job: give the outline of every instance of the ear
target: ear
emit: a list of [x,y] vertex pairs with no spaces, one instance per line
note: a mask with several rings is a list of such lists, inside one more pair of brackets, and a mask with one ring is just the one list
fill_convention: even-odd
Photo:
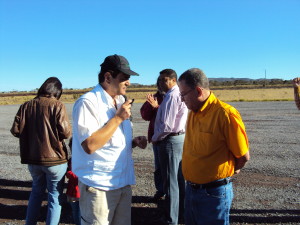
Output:
[[197,86],[196,89],[198,94],[198,98],[199,96],[200,98],[203,93],[203,89],[201,87]]
[[111,81],[111,73],[109,72],[107,72],[104,74],[105,82],[110,83]]

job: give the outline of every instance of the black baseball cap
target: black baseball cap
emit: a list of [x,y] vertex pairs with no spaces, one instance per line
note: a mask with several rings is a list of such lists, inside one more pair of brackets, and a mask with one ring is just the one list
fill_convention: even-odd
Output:
[[116,54],[115,55],[107,56],[104,61],[100,66],[101,66],[101,71],[102,69],[109,70],[118,70],[124,73],[124,74],[131,75],[139,76],[139,74],[131,70],[129,64],[128,60],[124,57]]

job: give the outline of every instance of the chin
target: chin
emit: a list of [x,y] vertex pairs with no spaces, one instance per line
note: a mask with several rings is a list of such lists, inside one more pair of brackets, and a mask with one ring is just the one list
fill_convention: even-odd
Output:
[[192,106],[189,104],[185,103],[187,107],[189,110],[193,110]]

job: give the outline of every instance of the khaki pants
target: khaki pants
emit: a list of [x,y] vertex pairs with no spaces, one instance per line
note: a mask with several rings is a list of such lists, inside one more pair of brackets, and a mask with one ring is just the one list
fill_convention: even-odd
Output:
[[109,191],[105,191],[88,186],[79,181],[79,187],[81,196],[79,200],[81,215],[81,224],[84,225],[131,225],[131,209],[132,189],[129,185],[119,189]]

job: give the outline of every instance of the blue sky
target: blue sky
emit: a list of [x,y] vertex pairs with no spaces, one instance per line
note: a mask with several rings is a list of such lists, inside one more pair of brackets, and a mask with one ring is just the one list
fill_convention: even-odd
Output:
[[267,78],[291,79],[300,75],[300,0],[159,0],[113,0],[109,1],[93,0],[50,0],[0,0],[0,91],[25,90],[32,90],[39,87],[47,77],[56,76],[61,80],[65,88],[83,88],[95,86],[97,82],[97,75],[100,70],[99,66],[107,55],[118,54],[125,56],[129,61],[132,69],[141,75],[131,78],[131,83],[154,84],[159,73],[163,69],[172,67],[179,75],[189,68],[196,67],[201,68],[209,78],[224,77],[247,78],[264,78],[266,69]]

